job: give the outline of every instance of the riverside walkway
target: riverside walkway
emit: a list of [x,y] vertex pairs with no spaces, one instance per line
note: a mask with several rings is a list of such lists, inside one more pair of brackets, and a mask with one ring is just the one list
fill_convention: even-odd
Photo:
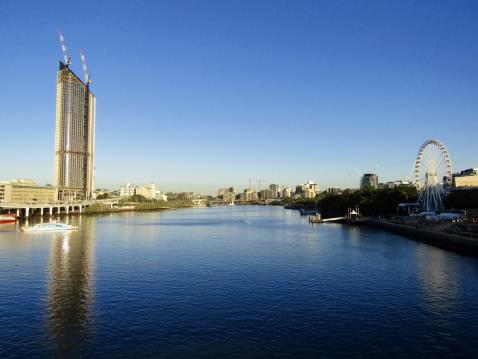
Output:
[[66,202],[59,201],[48,203],[39,203],[35,202],[21,203],[0,203],[0,209],[3,212],[16,213],[17,217],[22,218],[29,218],[27,217],[37,214],[42,215],[55,215],[75,213],[82,213],[84,209],[94,204],[101,204],[108,205],[112,208],[116,207],[119,201],[117,200],[107,199],[109,200],[99,200],[77,201],[64,201]]

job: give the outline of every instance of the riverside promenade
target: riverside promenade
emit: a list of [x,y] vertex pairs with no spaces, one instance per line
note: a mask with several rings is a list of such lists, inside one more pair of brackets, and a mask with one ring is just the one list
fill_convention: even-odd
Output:
[[414,240],[435,245],[442,248],[470,255],[478,256],[478,237],[475,231],[469,230],[453,231],[453,226],[450,226],[446,229],[439,226],[429,226],[418,223],[414,224],[408,223],[400,223],[384,220],[370,218],[363,222],[365,224],[374,227],[387,230],[394,233],[402,235]]

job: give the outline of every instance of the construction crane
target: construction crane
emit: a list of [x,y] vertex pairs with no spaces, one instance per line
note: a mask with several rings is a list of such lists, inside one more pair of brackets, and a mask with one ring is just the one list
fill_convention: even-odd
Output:
[[80,49],[80,54],[85,80],[84,110],[84,120],[83,122],[84,126],[83,130],[84,146],[84,150],[88,155],[83,156],[83,187],[85,198],[90,199],[91,197],[91,193],[88,193],[88,168],[89,147],[90,117],[90,91],[89,87],[91,80],[86,63],[86,58],[83,49]]
[[91,82],[91,78],[87,68],[86,60],[85,55],[83,49],[80,49],[80,53],[82,64],[84,74],[85,78],[85,83],[88,87]]
[[64,59],[65,66],[68,67],[71,63],[71,57],[68,56],[64,36],[61,30],[58,31],[59,35],[60,41]]

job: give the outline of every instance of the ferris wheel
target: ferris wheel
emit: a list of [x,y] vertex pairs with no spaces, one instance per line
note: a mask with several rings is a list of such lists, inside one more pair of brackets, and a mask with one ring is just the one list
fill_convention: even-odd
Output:
[[418,153],[415,163],[415,185],[419,193],[419,202],[423,211],[435,211],[443,209],[443,200],[445,195],[452,180],[452,171],[451,160],[447,149],[445,145],[439,141],[434,139],[429,139],[421,147]]

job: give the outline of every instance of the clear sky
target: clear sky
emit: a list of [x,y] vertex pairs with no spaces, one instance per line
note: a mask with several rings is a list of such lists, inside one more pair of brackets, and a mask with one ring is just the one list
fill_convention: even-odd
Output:
[[455,170],[478,166],[478,1],[410,1],[404,0],[350,1],[258,1],[41,1],[1,0],[0,5],[0,65],[2,76],[0,91],[0,179],[31,178],[41,184],[53,182],[54,139],[57,61],[62,58],[57,32],[60,27],[64,32],[74,71],[81,75],[79,48],[85,49],[97,102],[96,150],[96,186],[114,188],[127,181],[137,183],[157,182],[163,190],[214,192],[219,186],[234,185],[244,189],[250,178],[292,186],[313,179],[322,186],[357,186],[360,174],[376,169],[381,182],[410,177],[415,157],[420,146],[427,138],[438,138],[448,146]]

